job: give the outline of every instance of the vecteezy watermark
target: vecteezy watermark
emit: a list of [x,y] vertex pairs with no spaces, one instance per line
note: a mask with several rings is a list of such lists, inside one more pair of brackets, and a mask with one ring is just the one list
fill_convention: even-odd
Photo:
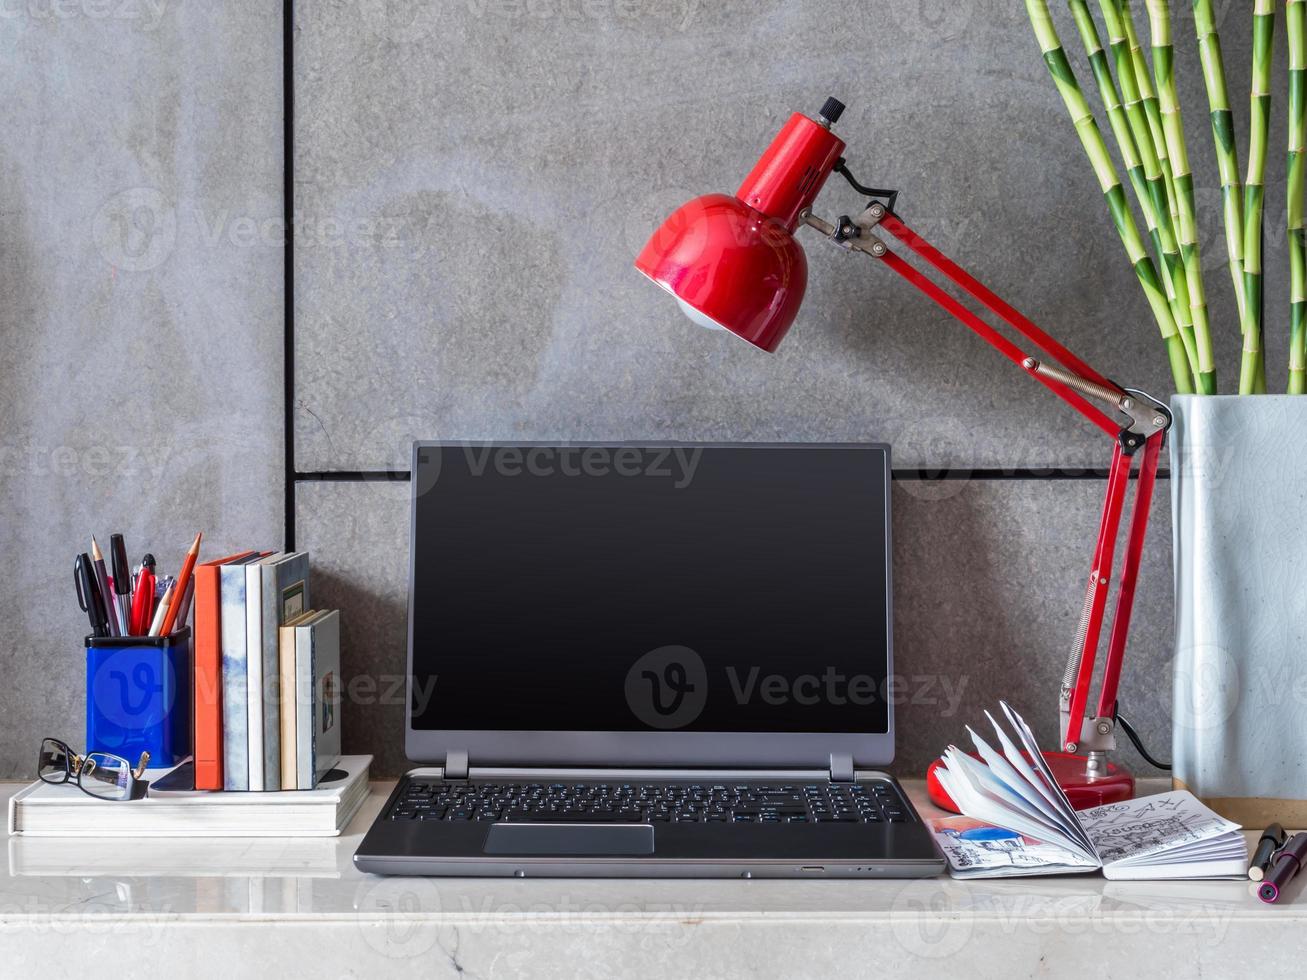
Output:
[[157,188],[139,187],[120,192],[105,202],[95,215],[92,226],[92,236],[99,251],[107,263],[115,268],[131,272],[147,271],[158,267],[171,253],[176,242],[177,224],[176,211],[171,201]]
[[[757,665],[743,669],[729,664],[720,670],[725,682],[714,689],[728,693],[735,706],[762,704],[771,707],[873,707],[881,704],[943,706],[940,717],[953,717],[958,713],[969,679],[966,675],[956,678],[933,674],[876,676],[829,666],[789,675],[777,672],[764,673]],[[629,667],[623,688],[629,709],[642,723],[659,730],[683,729],[696,721],[706,706],[710,688],[708,668],[700,654],[688,646],[674,644],[660,647],[642,655]]]
[[669,481],[673,489],[686,489],[692,482],[702,457],[703,448],[677,447],[514,445],[493,445],[468,443],[455,446],[431,446],[422,448],[419,494],[431,489],[449,462],[443,458],[449,454],[460,454],[466,472],[475,478],[491,473],[501,477],[603,477],[613,475],[624,478],[645,478]]
[[706,704],[708,688],[706,667],[701,657],[688,646],[668,645],[651,651],[638,658],[628,671],[625,683],[625,694],[628,705],[639,720],[653,728],[663,730],[684,728],[696,720]]
[[149,28],[156,27],[163,17],[170,0],[0,0],[0,20],[11,19],[53,20],[64,21],[82,18],[101,21],[110,20],[144,23]]
[[378,952],[388,957],[402,959],[420,956],[436,945],[438,938],[436,918],[441,910],[441,895],[435,884],[426,879],[411,877],[390,877],[361,884],[355,894],[354,905],[359,928],[366,942]]
[[574,28],[611,23],[655,26],[661,22],[682,33],[691,28],[703,0],[359,0],[358,9],[365,29],[375,36],[399,44],[411,44],[428,38],[440,28],[454,20],[526,22],[541,26],[555,25]]

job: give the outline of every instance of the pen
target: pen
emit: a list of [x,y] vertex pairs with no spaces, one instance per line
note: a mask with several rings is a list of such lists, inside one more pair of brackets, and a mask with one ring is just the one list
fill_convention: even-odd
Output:
[[132,602],[131,593],[133,582],[123,536],[119,532],[110,535],[110,553],[113,587],[121,635],[130,635],[129,619]]
[[80,607],[87,612],[93,635],[97,637],[105,637],[109,635],[106,624],[107,614],[96,584],[91,560],[85,552],[76,557],[74,573],[76,590]]
[[1257,891],[1258,896],[1264,903],[1275,903],[1279,898],[1283,889],[1301,869],[1302,864],[1307,858],[1307,833],[1298,833],[1285,844],[1276,855]]
[[176,620],[173,628],[178,629],[184,627],[188,619],[193,598],[195,583],[194,577],[192,576],[181,599]]
[[1262,881],[1272,862],[1277,851],[1284,845],[1286,838],[1285,832],[1279,823],[1272,823],[1262,833],[1250,863],[1248,874],[1251,881]]
[[191,546],[187,553],[181,570],[175,582],[171,602],[167,604],[168,608],[160,630],[160,635],[168,635],[173,628],[187,589],[194,566],[196,562],[203,532],[197,533]]
[[106,612],[110,636],[120,636],[121,632],[118,626],[118,618],[113,596],[109,586],[107,573],[102,553],[94,536],[92,536],[91,559],[96,583],[100,591]]
[[175,585],[169,585],[163,595],[156,610],[154,618],[151,624],[147,635],[152,637],[162,635],[161,627],[162,627],[170,601],[174,593],[175,589]]
[[130,624],[130,636],[145,636],[152,618],[155,583],[153,573],[143,562],[141,570],[138,574]]

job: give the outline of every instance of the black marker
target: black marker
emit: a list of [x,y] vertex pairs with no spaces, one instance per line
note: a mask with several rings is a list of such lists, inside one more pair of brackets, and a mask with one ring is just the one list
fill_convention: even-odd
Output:
[[133,579],[122,534],[115,533],[110,535],[111,565],[113,581],[113,591],[119,597],[116,606],[118,612],[120,632],[123,636],[128,636],[128,622],[132,600]]
[[1263,832],[1252,857],[1248,871],[1248,877],[1253,881],[1261,881],[1270,866],[1275,854],[1284,844],[1287,838],[1285,832],[1279,823],[1272,823]]
[[100,592],[91,560],[87,553],[80,553],[75,562],[75,584],[80,607],[87,613],[94,637],[109,637],[107,610],[104,599]]

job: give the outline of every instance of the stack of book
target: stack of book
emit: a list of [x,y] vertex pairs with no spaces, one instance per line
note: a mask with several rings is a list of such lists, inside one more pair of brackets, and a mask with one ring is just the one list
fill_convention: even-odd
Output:
[[195,572],[194,628],[195,789],[271,791],[313,788],[341,757],[340,704],[339,611],[314,611],[310,604],[308,553],[247,551],[197,565]]
[[[99,845],[66,850],[29,843],[16,849],[14,840],[10,843],[11,869],[18,854],[26,852],[27,864],[46,873],[72,874],[80,866],[87,876],[103,874],[115,869],[124,874],[190,873],[182,869],[195,868],[198,873],[231,873],[266,859],[271,867],[276,855],[266,850],[249,853],[240,848],[193,847],[193,837],[328,837],[340,835],[369,795],[368,775],[372,756],[344,756],[337,760],[337,774],[312,791],[250,794],[155,790],[169,770],[147,770],[145,776],[152,784],[145,799],[108,803],[70,787],[37,781],[9,798],[9,834],[32,838],[93,838]],[[151,838],[149,847],[104,848],[104,837]],[[165,849],[159,841],[171,838],[187,839]],[[334,851],[317,855],[334,862]],[[63,871],[57,869],[62,853]]]

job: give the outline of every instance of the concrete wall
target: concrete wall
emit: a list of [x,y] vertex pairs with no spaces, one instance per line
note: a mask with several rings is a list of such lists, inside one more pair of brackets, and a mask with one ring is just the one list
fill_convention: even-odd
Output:
[[135,560],[150,549],[164,568],[176,569],[196,530],[206,531],[206,554],[224,553],[249,540],[279,542],[282,532],[282,398],[283,248],[270,222],[281,216],[282,110],[280,9],[264,0],[211,3],[157,1],[52,3],[18,1],[0,8],[0,132],[0,551],[6,578],[0,593],[0,778],[33,774],[40,737],[84,741],[84,638],[88,620],[77,609],[71,578],[74,554],[120,530]]
[[[902,711],[901,763],[912,773],[999,696],[1012,697],[1051,737],[1056,682],[1075,627],[1103,481],[1074,477],[1107,461],[1100,435],[887,271],[809,239],[810,297],[782,352],[764,356],[692,327],[630,265],[650,230],[679,202],[700,192],[733,190],[785,116],[836,94],[850,105],[839,128],[862,180],[901,188],[904,217],[1110,377],[1166,395],[1171,383],[1159,340],[1018,2],[910,0],[362,0],[295,5],[295,470],[306,473],[404,468],[410,438],[891,440],[900,469],[1053,469],[1055,478],[896,483],[896,628],[901,672],[937,680]],[[45,15],[40,4],[0,20],[7,42],[4,165],[3,291],[4,553],[36,569],[37,597],[2,594],[12,685],[0,723],[0,774],[27,772],[34,734],[80,735],[79,622],[68,582],[72,550],[113,523],[172,563],[200,525],[214,548],[282,541],[282,260],[274,219],[280,212],[282,38],[278,4],[142,1],[139,19]],[[401,769],[402,704],[383,693],[404,668],[406,485],[305,479],[297,484],[297,542],[315,557],[315,602],[344,609],[345,674],[378,680],[345,707],[347,748],[377,754],[381,772]],[[1160,754],[1168,753],[1171,620],[1168,505],[1161,485],[1121,701]],[[1187,5],[1179,4],[1175,30],[1222,371],[1232,381],[1239,347],[1219,225],[1215,172]],[[142,427],[125,428],[83,398],[150,389],[154,410]],[[1219,3],[1235,104],[1247,78],[1248,27]],[[144,482],[93,454],[103,444],[140,448],[137,467],[168,465]],[[818,205],[829,216],[858,209],[854,192],[833,181]],[[1282,154],[1271,154],[1271,242],[1282,211]],[[1267,296],[1286,295],[1282,262],[1271,262]],[[1283,340],[1272,336],[1273,387],[1282,383]],[[1283,145],[1282,104],[1271,137]]]

